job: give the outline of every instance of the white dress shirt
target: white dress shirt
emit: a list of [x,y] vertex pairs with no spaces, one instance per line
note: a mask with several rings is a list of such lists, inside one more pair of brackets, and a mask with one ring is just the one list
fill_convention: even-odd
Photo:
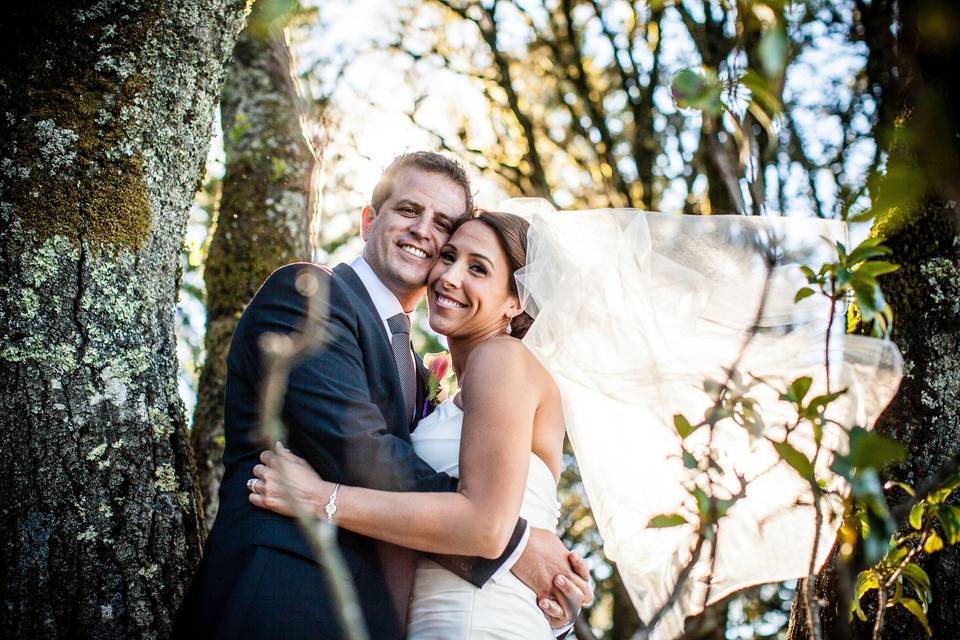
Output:
[[[383,283],[361,254],[349,264],[360,279],[371,298],[382,321],[386,336],[389,342],[392,336],[387,319],[399,313],[405,313],[398,299]],[[529,538],[529,527],[527,527],[520,542],[511,555],[496,571],[490,580],[496,580],[507,573],[521,556]]]

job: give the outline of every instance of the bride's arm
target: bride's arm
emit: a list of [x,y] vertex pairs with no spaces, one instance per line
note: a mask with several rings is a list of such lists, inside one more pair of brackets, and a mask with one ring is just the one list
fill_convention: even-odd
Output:
[[[492,340],[476,348],[470,357],[462,391],[464,414],[460,453],[460,483],[457,493],[401,493],[342,486],[337,495],[334,522],[339,526],[361,534],[420,551],[496,558],[502,553],[515,527],[525,486],[531,448],[534,416],[542,396],[541,386],[531,364],[532,355],[516,340]],[[264,454],[269,466],[258,465],[255,471],[265,482],[265,495],[251,494],[251,501],[256,505],[283,512],[287,493],[306,500],[318,517],[326,517],[323,510],[335,486],[319,478],[307,464],[298,464],[292,454],[285,452],[278,456]],[[286,486],[280,484],[278,471],[283,473]]]

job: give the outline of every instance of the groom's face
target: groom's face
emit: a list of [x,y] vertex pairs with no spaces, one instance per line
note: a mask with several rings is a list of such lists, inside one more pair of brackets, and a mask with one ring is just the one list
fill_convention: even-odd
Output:
[[396,173],[390,194],[377,211],[368,206],[364,209],[361,230],[365,242],[364,257],[383,282],[397,297],[406,310],[412,309],[423,294],[427,277],[440,249],[448,240],[454,220],[466,214],[466,194],[460,185],[445,175],[405,167]]

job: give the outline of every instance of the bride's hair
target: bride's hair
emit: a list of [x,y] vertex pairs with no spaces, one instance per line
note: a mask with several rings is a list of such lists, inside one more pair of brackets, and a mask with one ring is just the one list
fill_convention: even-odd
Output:
[[[519,298],[515,272],[526,265],[528,221],[514,214],[477,209],[471,217],[459,218],[457,228],[465,222],[474,221],[481,222],[493,231],[506,255],[510,267],[509,288],[511,294]],[[534,321],[533,317],[524,311],[514,317],[510,325],[512,337],[519,339],[524,336]]]

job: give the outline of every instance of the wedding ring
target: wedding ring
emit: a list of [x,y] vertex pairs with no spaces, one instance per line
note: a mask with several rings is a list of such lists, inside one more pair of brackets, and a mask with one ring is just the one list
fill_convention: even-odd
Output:
[[247,487],[249,491],[253,493],[257,493],[256,486],[260,479],[258,478],[252,478],[247,481]]

